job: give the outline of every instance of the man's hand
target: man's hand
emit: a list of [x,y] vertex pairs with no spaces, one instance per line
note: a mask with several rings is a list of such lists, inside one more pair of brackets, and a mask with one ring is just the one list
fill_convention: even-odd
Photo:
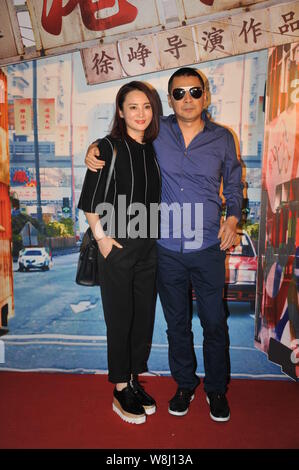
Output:
[[112,249],[113,245],[120,249],[123,248],[117,241],[110,237],[106,236],[101,239],[97,241],[99,249],[104,258],[105,258],[108,256]]
[[99,156],[98,157],[100,156],[100,152],[98,148],[97,144],[91,144],[88,148],[85,158],[85,164],[91,172],[96,172],[101,169],[105,166],[105,162],[104,160],[100,160],[95,157]]
[[229,216],[222,225],[218,233],[218,238],[221,238],[221,242],[220,247],[221,250],[226,250],[230,248],[235,242],[237,238],[237,227],[238,219],[234,216]]

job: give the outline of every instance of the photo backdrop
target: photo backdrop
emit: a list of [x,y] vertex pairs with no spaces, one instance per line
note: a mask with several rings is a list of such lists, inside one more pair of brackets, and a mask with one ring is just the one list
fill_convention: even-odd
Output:
[[[38,370],[91,373],[107,372],[106,348],[106,332],[99,289],[77,286],[74,281],[78,256],[79,240],[87,226],[84,214],[76,208],[85,173],[84,158],[87,144],[107,134],[114,111],[114,101],[117,91],[125,80],[91,86],[87,86],[79,52],[53,58],[42,59],[35,63],[26,62],[7,67],[9,99],[10,156],[10,180],[11,184],[13,241],[15,316],[9,320],[9,333],[2,338],[5,343],[5,362],[0,367],[6,370]],[[194,65],[202,71],[208,81],[211,97],[210,111],[213,119],[231,129],[239,143],[238,152],[242,161],[246,186],[245,195],[249,201],[246,229],[255,247],[257,246],[260,217],[261,165],[263,148],[264,98],[267,67],[267,50]],[[267,357],[254,347],[254,308],[249,302],[228,302],[231,348],[232,376],[245,377],[284,377],[279,368],[267,361]],[[152,350],[149,365],[151,373],[169,374],[165,319],[158,299]],[[28,234],[40,245],[45,246],[54,263],[49,271],[19,272],[18,254],[27,242]],[[138,79],[150,82],[159,93],[165,115],[171,112],[167,103],[167,83],[172,71],[168,70],[139,76]],[[195,348],[198,361],[198,374],[204,374],[202,355],[202,335],[198,318],[194,314],[193,319]],[[38,163],[36,156],[33,137],[34,125],[38,127]],[[36,124],[32,119],[34,106],[38,111]]]

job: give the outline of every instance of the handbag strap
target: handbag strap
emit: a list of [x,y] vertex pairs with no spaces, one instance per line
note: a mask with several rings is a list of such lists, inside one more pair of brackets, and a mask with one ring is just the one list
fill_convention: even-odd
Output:
[[[113,151],[111,163],[110,165],[106,183],[104,195],[104,201],[106,201],[106,197],[108,192],[111,180],[112,174],[114,169],[117,152],[115,144],[113,147]],[[108,138],[107,140],[110,142]],[[112,145],[111,142],[110,144]]]

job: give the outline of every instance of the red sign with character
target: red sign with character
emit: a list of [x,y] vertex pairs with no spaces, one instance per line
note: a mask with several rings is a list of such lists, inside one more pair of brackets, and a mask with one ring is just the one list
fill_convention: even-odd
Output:
[[[51,7],[48,11],[48,0],[43,1],[42,19],[41,20],[43,28],[49,33],[55,35],[60,35],[62,28],[62,18],[68,16],[78,4],[80,9],[83,23],[86,28],[92,31],[101,31],[112,28],[132,22],[135,20],[139,10],[127,0],[101,0],[94,2],[91,0],[69,0],[64,7],[63,4],[63,0],[53,0]],[[111,15],[107,15],[111,9]]]

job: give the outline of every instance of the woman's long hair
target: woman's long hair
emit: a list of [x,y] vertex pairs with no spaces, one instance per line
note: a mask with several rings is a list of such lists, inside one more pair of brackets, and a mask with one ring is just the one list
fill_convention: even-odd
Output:
[[124,139],[127,135],[127,130],[125,121],[120,115],[119,110],[123,111],[123,104],[128,93],[137,90],[142,92],[146,95],[150,102],[153,114],[152,120],[148,127],[145,129],[143,141],[146,143],[151,142],[156,139],[159,131],[159,107],[156,95],[145,83],[138,81],[131,81],[120,88],[117,94],[115,102],[116,109],[115,114],[113,119],[112,128],[110,133],[111,137]]

